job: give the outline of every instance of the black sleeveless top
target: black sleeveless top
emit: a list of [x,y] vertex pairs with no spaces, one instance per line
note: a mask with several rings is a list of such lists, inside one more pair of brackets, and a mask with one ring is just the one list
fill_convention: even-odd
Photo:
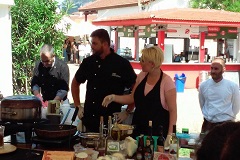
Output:
[[168,132],[169,124],[169,112],[163,108],[161,101],[160,94],[160,85],[162,80],[163,74],[161,70],[162,73],[159,79],[153,88],[145,97],[144,92],[144,91],[147,80],[148,74],[145,77],[140,83],[137,87],[134,94],[134,100],[136,109],[135,110],[133,118],[132,123],[137,128],[135,128],[133,133],[133,137],[139,136],[141,134],[147,135],[148,133],[148,124],[149,120],[152,120],[153,129],[152,131],[153,135],[157,136],[160,134],[159,125],[163,126],[163,131],[164,137],[166,137]]

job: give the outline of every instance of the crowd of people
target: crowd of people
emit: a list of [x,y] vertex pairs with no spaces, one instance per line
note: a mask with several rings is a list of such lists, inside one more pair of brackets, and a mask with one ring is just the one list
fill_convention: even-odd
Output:
[[[117,54],[113,50],[108,32],[103,29],[97,29],[90,35],[91,39],[91,43],[88,41],[85,43],[80,40],[76,43],[66,40],[64,46],[66,50],[67,62],[71,61],[72,55],[78,59],[74,63],[81,63],[70,85],[74,103],[74,106],[79,108],[78,117],[86,128],[88,132],[99,132],[100,115],[104,117],[104,123],[107,124],[107,117],[117,114],[117,121],[121,122],[126,119],[131,111],[135,108],[132,124],[135,126],[133,137],[143,134],[148,134],[147,128],[149,120],[153,121],[153,135],[159,135],[159,125],[164,127],[165,146],[168,146],[173,131],[173,127],[177,122],[177,95],[175,85],[171,77],[164,72],[161,68],[164,58],[164,52],[157,46],[153,46],[142,50],[141,64],[142,70],[137,76],[129,61]],[[236,115],[239,111],[240,107],[240,97],[238,85],[222,77],[226,67],[224,60],[220,58],[217,58],[211,62],[210,73],[212,78],[202,82],[199,88],[199,101],[204,120],[202,127],[202,132],[208,135],[204,139],[201,147],[197,153],[198,159],[220,159],[219,157],[226,157],[227,154],[220,154],[220,151],[230,151],[232,146],[222,145],[231,143],[235,140],[229,137],[223,138],[223,142],[219,142],[216,138],[232,135],[236,137],[239,132],[240,124],[235,122]],[[31,84],[33,94],[42,100],[43,107],[47,107],[47,101],[52,100],[58,100],[63,101],[67,99],[67,94],[69,90],[69,69],[66,63],[59,59],[55,56],[53,46],[45,44],[40,51],[40,56],[41,60],[36,63]],[[211,142],[218,142],[223,149],[216,149],[218,158],[214,158],[204,155],[207,150],[211,151],[208,146]],[[87,82],[86,95],[84,106],[80,104],[80,85]],[[124,103],[130,106],[122,112],[121,108]],[[126,89],[130,90],[128,94],[124,93]],[[214,141],[210,137],[216,136]],[[228,126],[233,132],[227,130]]]
[[69,63],[82,64],[80,63],[84,60],[83,59],[91,55],[92,54],[91,47],[89,40],[84,41],[80,39],[76,42],[75,38],[72,42],[69,38],[64,41],[63,49],[63,53],[64,61],[68,63]]

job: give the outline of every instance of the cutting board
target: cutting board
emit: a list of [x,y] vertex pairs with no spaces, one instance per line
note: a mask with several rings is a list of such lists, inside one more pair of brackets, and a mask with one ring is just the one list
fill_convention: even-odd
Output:
[[3,148],[0,148],[0,154],[3,154],[12,152],[16,150],[17,148],[17,147],[11,144],[5,143]]

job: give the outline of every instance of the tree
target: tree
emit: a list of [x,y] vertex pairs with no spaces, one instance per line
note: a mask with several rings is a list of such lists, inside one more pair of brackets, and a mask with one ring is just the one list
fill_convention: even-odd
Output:
[[13,72],[13,82],[14,94],[30,94],[29,88],[31,74],[34,66],[35,62],[40,59],[39,49],[45,43],[54,45],[55,50],[55,54],[61,57],[62,53],[62,48],[63,42],[65,38],[64,33],[55,29],[55,25],[60,22],[64,14],[65,13],[56,14],[57,2],[50,0],[15,0],[15,6],[13,6],[11,10],[12,20],[12,38]]
[[240,12],[240,1],[238,0],[190,0],[191,6],[194,8],[203,8],[212,9],[223,10],[235,12]]
[[[67,13],[70,14],[74,12],[78,12],[78,8],[85,5],[86,4],[90,2],[92,2],[95,0],[64,0],[61,5],[63,10]],[[66,9],[69,8],[68,10]]]

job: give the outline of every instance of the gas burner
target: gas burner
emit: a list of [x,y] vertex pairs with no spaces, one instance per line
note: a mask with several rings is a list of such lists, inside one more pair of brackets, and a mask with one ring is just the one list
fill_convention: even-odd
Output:
[[69,144],[69,139],[71,142],[71,144],[74,144],[79,142],[80,141],[78,136],[67,137],[62,139],[43,139],[36,136],[32,137],[32,143],[36,144],[36,145],[40,144],[45,145],[58,145]]

